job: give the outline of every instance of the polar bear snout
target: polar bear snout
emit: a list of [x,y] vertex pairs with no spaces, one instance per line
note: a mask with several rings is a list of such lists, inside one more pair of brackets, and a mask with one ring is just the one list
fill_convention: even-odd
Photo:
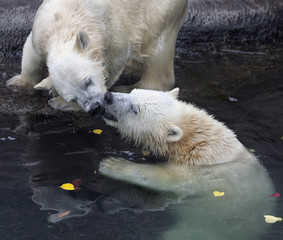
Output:
[[112,104],[113,102],[113,94],[110,92],[106,92],[104,99],[105,100],[107,104]]
[[105,111],[104,107],[98,102],[94,102],[96,103],[93,103],[89,111],[88,112],[91,116],[95,116],[99,114],[103,114]]

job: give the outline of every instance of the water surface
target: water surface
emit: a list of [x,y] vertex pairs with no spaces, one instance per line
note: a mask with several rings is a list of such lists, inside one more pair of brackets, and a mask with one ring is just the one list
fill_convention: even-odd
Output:
[[[155,163],[162,160],[150,156],[144,157],[140,149],[121,139],[118,133],[99,119],[92,119],[88,116],[53,112],[47,105],[48,96],[37,95],[32,97],[24,94],[11,92],[4,87],[4,82],[21,69],[19,59],[11,58],[1,58],[1,67],[0,142],[0,227],[1,239],[106,239],[182,239],[182,236],[189,236],[193,239],[227,239],[223,229],[228,229],[230,239],[281,239],[283,232],[282,222],[271,224],[264,223],[263,213],[283,217],[283,198],[269,198],[269,192],[280,192],[283,196],[283,90],[282,47],[275,45],[242,48],[235,46],[216,47],[209,49],[188,46],[177,49],[176,60],[176,84],[180,89],[180,98],[204,108],[235,131],[242,143],[253,151],[268,174],[260,173],[266,180],[266,191],[259,187],[239,198],[235,194],[222,205],[213,198],[192,195],[178,202],[175,194],[150,191],[101,176],[97,170],[101,160],[109,155],[120,156],[134,161]],[[58,188],[62,184],[76,179],[81,179],[82,185],[80,191],[68,192]],[[102,135],[94,135],[93,129],[103,129]],[[254,207],[253,214],[243,216],[242,212],[250,211]],[[257,208],[258,193],[263,200]],[[71,211],[66,217],[59,215]],[[244,177],[242,181],[243,186],[247,186]],[[208,199],[214,207],[210,209]],[[245,175],[247,182],[250,175]]]

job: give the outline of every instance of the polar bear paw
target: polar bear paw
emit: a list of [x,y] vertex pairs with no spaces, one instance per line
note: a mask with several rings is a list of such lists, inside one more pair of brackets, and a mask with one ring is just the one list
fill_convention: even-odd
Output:
[[99,172],[104,175],[113,178],[118,179],[122,179],[128,171],[127,169],[132,163],[128,161],[121,158],[118,158],[110,157],[106,159],[105,159],[100,163]]
[[35,92],[35,89],[33,88],[33,84],[29,81],[23,78],[22,77],[21,75],[17,75],[6,82],[6,86],[12,90],[16,92],[20,90],[21,91],[23,91],[29,94],[31,94]]
[[40,82],[34,86],[34,89],[38,90],[47,91],[54,96],[58,95],[57,92],[53,86],[53,85],[49,77],[48,77],[44,79]]
[[59,96],[60,97],[55,97],[48,101],[49,105],[54,109],[56,110],[67,111],[81,111],[82,109],[80,108],[78,104],[71,102],[70,103],[66,102],[63,98]]

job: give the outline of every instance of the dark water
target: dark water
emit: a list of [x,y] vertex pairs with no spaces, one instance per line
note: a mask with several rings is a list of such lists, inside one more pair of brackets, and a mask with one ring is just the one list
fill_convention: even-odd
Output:
[[[150,191],[103,177],[97,171],[100,161],[107,156],[121,156],[131,160],[154,163],[159,161],[150,156],[144,157],[141,150],[121,139],[118,133],[99,119],[91,119],[87,115],[59,114],[45,114],[31,100],[29,114],[17,114],[9,113],[7,105],[13,98],[13,94],[4,89],[1,98],[0,133],[0,239],[97,239],[101,240],[116,239],[166,239],[166,232],[174,232],[170,239],[181,239],[175,230],[181,221],[194,237],[188,239],[216,239],[227,240],[226,236],[220,234],[225,223],[231,230],[230,239],[282,239],[283,231],[283,222],[278,222],[270,225],[264,222],[263,213],[283,217],[283,90],[282,47],[277,45],[242,48],[228,46],[221,48],[202,49],[189,46],[177,49],[176,64],[176,85],[181,89],[180,98],[194,103],[206,109],[218,119],[224,122],[234,130],[243,144],[253,151],[267,171],[274,187],[269,190],[281,193],[282,197],[274,198],[266,196],[266,200],[261,209],[254,209],[257,220],[251,215],[251,226],[254,219],[258,224],[254,235],[247,235],[250,225],[242,225],[240,216],[229,215],[230,219],[221,221],[221,216],[210,219],[209,210],[205,211],[202,197],[189,199],[176,204],[174,195]],[[19,61],[15,59],[1,59],[2,73],[1,84],[19,70]],[[237,204],[241,209],[245,209],[257,202],[257,197],[252,195],[235,204],[231,198],[231,207],[218,207],[222,215]],[[66,191],[59,188],[61,184],[71,182],[76,179],[81,179],[82,185],[80,191]],[[93,129],[103,129],[102,135],[93,134]],[[194,226],[197,221],[202,222],[204,226]],[[24,103],[29,96],[21,95]],[[69,211],[69,215],[64,217],[59,215]],[[33,99],[44,99],[47,97],[37,96]],[[17,101],[16,106],[22,106]]]

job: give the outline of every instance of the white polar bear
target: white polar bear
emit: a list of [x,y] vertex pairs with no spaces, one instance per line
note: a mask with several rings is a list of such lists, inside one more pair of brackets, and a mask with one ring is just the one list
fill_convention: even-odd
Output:
[[[178,88],[168,92],[162,92],[137,89],[128,94],[122,93],[106,93],[104,105],[105,111],[103,117],[108,124],[118,129],[122,136],[131,140],[149,150],[154,154],[169,159],[167,164],[141,164],[119,158],[110,157],[101,161],[99,172],[112,178],[160,191],[174,192],[183,199],[179,204],[169,205],[168,210],[176,219],[176,225],[170,230],[165,232],[162,239],[178,240],[193,239],[260,239],[262,235],[266,234],[267,226],[262,215],[273,213],[275,201],[268,196],[274,192],[274,188],[266,170],[258,161],[238,140],[233,132],[224,125],[205,112],[190,104],[177,100]],[[212,194],[216,191],[220,192],[221,197],[217,197]]]
[[[50,102],[53,107],[63,110],[77,110],[81,108],[86,111],[95,110],[102,101],[104,92],[115,83],[128,63],[140,63],[142,68],[141,79],[134,87],[160,90],[169,90],[173,88],[175,82],[173,65],[176,37],[185,17],[187,6],[187,0],[100,0],[45,0],[40,7],[35,17],[32,31],[27,39],[23,49],[22,70],[21,74],[9,80],[6,86],[27,89],[41,89],[56,90],[60,97],[55,98]],[[49,76],[43,80],[47,65]],[[79,106],[71,102],[77,102]]]

